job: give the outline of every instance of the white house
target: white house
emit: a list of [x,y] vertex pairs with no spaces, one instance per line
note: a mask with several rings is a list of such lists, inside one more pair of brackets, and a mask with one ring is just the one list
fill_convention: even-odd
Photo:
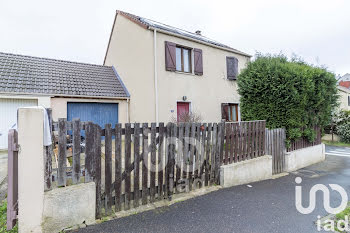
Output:
[[105,65],[116,67],[130,93],[130,122],[167,122],[185,112],[192,111],[202,116],[202,120],[206,122],[217,122],[223,119],[230,121],[236,121],[240,120],[239,107],[239,95],[237,91],[237,76],[250,60],[250,55],[203,36],[200,31],[193,33],[121,11],[117,10],[104,62]]

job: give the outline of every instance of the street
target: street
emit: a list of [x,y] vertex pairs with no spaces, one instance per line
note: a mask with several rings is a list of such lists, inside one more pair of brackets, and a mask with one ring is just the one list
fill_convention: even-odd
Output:
[[[326,161],[300,170],[279,178],[250,184],[252,186],[243,185],[224,189],[169,206],[109,221],[74,231],[79,233],[102,232],[223,232],[292,232],[318,232],[315,224],[318,215],[323,217],[328,215],[323,206],[323,197],[322,192],[317,192],[316,199],[316,208],[311,214],[303,215],[296,210],[295,203],[295,177],[302,177],[303,207],[309,206],[309,191],[313,185],[318,184],[337,184],[341,185],[349,195],[350,191],[350,148],[327,147]],[[331,191],[331,207],[337,207],[340,203],[340,195],[334,191]]]

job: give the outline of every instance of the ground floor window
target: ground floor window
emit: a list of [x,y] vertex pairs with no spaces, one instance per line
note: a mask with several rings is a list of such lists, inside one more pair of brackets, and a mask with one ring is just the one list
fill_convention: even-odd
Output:
[[238,104],[230,103],[223,103],[222,106],[222,119],[226,121],[233,122],[238,121]]

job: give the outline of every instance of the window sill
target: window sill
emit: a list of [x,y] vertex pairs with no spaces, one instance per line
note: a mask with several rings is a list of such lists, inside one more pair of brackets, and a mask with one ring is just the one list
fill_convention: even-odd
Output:
[[185,72],[179,71],[175,71],[175,73],[189,75],[196,76],[198,76],[193,73]]

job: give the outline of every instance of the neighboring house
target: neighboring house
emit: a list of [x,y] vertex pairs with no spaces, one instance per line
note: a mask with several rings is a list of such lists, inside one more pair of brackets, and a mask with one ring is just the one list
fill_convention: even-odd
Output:
[[193,33],[189,32],[121,11],[117,10],[105,57],[104,65],[115,66],[121,76],[131,95],[130,104],[130,122],[166,122],[177,117],[182,113],[191,111],[201,115],[204,122],[219,122],[222,118],[231,121],[236,121],[240,120],[239,107],[240,96],[237,91],[237,76],[250,60],[250,55],[202,36],[200,31]]
[[342,110],[346,110],[349,111],[350,109],[350,89],[346,88],[343,86],[338,86],[339,94],[340,98],[339,99],[340,106],[338,107]]
[[350,81],[343,81],[343,80],[339,82],[339,86],[345,87],[345,88],[349,89],[350,87]]
[[79,118],[83,121],[93,121],[99,123],[102,127],[106,123],[126,122],[129,97],[127,90],[113,67],[42,58],[4,53],[0,53],[0,107],[1,111],[0,118],[0,149],[7,148],[7,135],[9,128],[16,127],[17,117],[17,109],[20,107],[33,106],[37,105],[52,108],[53,119],[66,118],[70,120],[74,118]]
[[337,78],[338,82],[343,81],[350,81],[350,74],[348,73],[342,76],[339,75],[339,76],[338,80]]

